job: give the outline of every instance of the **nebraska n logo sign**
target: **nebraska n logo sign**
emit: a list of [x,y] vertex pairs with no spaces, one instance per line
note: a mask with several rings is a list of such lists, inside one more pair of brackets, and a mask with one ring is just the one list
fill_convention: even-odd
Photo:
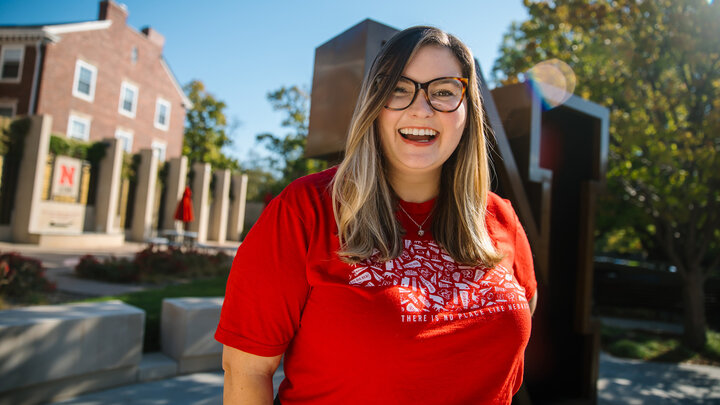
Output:
[[64,186],[71,187],[75,184],[74,179],[74,175],[76,171],[76,167],[72,166],[62,165],[60,167],[61,171],[60,186]]
[[52,197],[69,197],[76,200],[79,193],[80,176],[82,164],[81,160],[72,158],[65,156],[58,156],[55,160],[53,175],[52,192]]

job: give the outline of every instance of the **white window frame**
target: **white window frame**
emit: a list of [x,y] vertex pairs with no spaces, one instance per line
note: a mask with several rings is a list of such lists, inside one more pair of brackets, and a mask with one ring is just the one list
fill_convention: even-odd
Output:
[[[158,97],[156,101],[156,108],[154,122],[154,127],[164,131],[168,131],[169,127],[171,108],[171,104],[168,100]],[[165,124],[159,123],[160,114],[160,110],[161,106],[166,106]]]
[[18,70],[18,74],[17,78],[3,78],[0,76],[0,82],[5,83],[17,83],[21,82],[22,78],[22,74],[24,62],[25,52],[25,45],[20,44],[18,45],[3,45],[0,51],[0,74],[1,76],[6,57],[6,51],[11,50],[20,50],[20,58]]
[[[89,141],[91,124],[92,120],[88,117],[82,116],[72,113],[70,113],[68,120],[68,125],[67,129],[66,136],[71,139],[76,139],[84,141]],[[77,121],[85,124],[86,132],[82,137],[72,136],[71,131],[73,125],[73,121]]]
[[[79,59],[76,62],[75,72],[74,76],[72,94],[76,97],[84,100],[90,102],[94,102],[94,97],[96,85],[97,77],[97,68],[93,65]],[[78,92],[78,87],[80,76],[81,67],[90,70],[92,74],[91,78],[90,89],[90,94],[88,95],[79,91]]]
[[[119,113],[126,116],[131,118],[135,118],[137,109],[139,90],[137,86],[125,81],[123,81],[121,85],[120,96],[118,110]],[[132,90],[134,94],[132,105],[132,111],[128,111],[124,109],[124,97],[126,88]]]
[[157,153],[158,159],[160,162],[164,162],[166,159],[166,154],[167,144],[165,141],[153,140],[151,146],[152,150],[156,153]]
[[[115,134],[115,138],[119,140],[121,146],[126,153],[131,153],[133,144],[134,136],[133,131],[120,128],[116,128]],[[125,147],[123,147],[123,140],[125,140]]]
[[0,100],[0,107],[4,107],[5,108],[9,107],[11,109],[12,113],[10,117],[15,117],[17,113],[17,100]]

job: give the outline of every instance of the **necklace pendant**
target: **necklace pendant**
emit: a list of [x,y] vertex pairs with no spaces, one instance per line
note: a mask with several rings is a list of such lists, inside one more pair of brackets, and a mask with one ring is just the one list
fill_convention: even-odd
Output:
[[417,235],[422,237],[424,234],[425,232],[423,231],[425,230],[419,229],[417,233],[419,234]]

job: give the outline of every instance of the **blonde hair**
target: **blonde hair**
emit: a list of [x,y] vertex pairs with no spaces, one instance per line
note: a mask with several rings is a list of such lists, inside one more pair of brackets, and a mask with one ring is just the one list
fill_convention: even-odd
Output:
[[404,231],[396,217],[397,198],[387,179],[386,168],[376,124],[376,120],[392,90],[412,56],[423,46],[440,46],[450,49],[460,62],[463,76],[468,78],[467,97],[467,123],[459,144],[442,168],[439,196],[436,200],[431,228],[434,238],[456,262],[473,265],[482,264],[492,268],[502,257],[493,244],[486,227],[485,218],[490,179],[488,157],[481,97],[472,53],[459,39],[434,27],[419,26],[407,29],[393,36],[382,49],[364,79],[359,99],[350,124],[344,159],[340,164],[332,184],[332,199],[340,244],[339,257],[345,262],[354,264],[366,259],[378,251],[377,259],[385,261],[398,257],[403,249],[402,239]]

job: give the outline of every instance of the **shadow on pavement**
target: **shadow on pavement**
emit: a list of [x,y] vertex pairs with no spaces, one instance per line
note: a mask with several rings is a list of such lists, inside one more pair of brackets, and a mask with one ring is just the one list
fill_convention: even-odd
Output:
[[598,405],[622,405],[650,404],[654,405],[689,404],[720,404],[720,368],[708,366],[676,364],[618,359],[601,352],[601,361],[600,374],[598,382]]

